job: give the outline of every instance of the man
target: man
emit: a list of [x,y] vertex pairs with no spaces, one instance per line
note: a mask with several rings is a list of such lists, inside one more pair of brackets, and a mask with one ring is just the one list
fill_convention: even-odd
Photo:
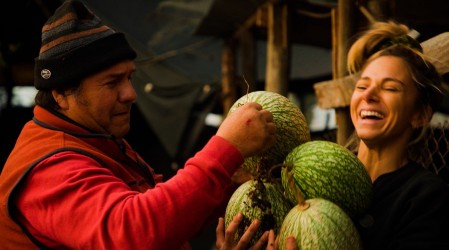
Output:
[[189,248],[187,242],[200,231],[207,222],[216,220],[236,186],[232,184],[231,177],[243,162],[244,158],[259,153],[274,144],[275,128],[272,114],[255,103],[248,103],[226,118],[216,133],[200,152],[186,162],[185,167],[175,176],[164,183],[129,145],[124,138],[130,128],[130,109],[137,96],[130,80],[135,69],[133,61],[136,55],[123,35],[114,31],[105,25],[78,0],[70,0],[64,2],[42,28],[42,46],[35,64],[35,86],[38,90],[33,120],[25,125],[0,175],[0,244],[3,249],[71,248],[76,249],[172,249]]

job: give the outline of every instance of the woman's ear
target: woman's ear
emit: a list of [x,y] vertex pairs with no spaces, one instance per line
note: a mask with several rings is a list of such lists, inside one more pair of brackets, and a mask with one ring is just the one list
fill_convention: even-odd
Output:
[[432,118],[433,112],[432,108],[428,105],[424,106],[426,107],[421,108],[421,110],[417,112],[412,121],[412,127],[415,129],[421,127],[422,127],[430,122],[431,118]]
[[56,90],[52,90],[52,95],[55,101],[59,106],[61,109],[65,110],[69,107],[67,99],[65,94],[61,93]]

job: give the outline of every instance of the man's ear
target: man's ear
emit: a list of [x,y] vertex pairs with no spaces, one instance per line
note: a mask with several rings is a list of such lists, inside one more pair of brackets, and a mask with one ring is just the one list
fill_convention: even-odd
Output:
[[65,110],[69,108],[69,105],[65,94],[63,93],[61,93],[56,90],[52,90],[52,95],[56,103],[58,104],[61,109]]
[[422,109],[418,112],[417,112],[412,121],[412,127],[416,129],[417,128],[422,127],[430,122],[431,118],[432,118],[433,112],[432,108],[428,105],[424,106],[426,107],[420,108]]

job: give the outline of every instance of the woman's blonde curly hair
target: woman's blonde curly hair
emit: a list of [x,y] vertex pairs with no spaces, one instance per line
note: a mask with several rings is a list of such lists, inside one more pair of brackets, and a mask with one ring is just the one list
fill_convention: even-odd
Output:
[[[424,112],[426,107],[430,107],[432,114],[436,109],[443,98],[442,83],[441,77],[432,64],[427,60],[419,43],[413,38],[408,35],[412,31],[408,26],[392,21],[386,22],[376,22],[355,41],[349,50],[348,55],[348,69],[351,74],[358,74],[373,60],[381,56],[394,56],[402,58],[405,61],[419,94],[417,106],[418,108],[417,112]],[[426,133],[428,126],[418,128],[409,144],[411,146],[418,143],[423,138]],[[358,146],[358,139],[355,134],[349,140],[347,145],[352,151]]]

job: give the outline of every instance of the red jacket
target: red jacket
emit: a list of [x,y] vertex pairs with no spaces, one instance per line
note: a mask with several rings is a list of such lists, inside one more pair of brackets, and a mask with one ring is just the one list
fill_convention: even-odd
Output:
[[243,163],[243,158],[236,148],[220,137],[214,136],[200,152],[186,162],[185,167],[165,183],[161,183],[161,176],[153,174],[152,170],[124,140],[122,145],[117,144],[112,136],[92,133],[63,117],[36,106],[34,113],[34,119],[25,125],[0,175],[0,245],[4,249],[33,249],[40,245],[52,248],[99,249],[179,249],[202,229],[204,225],[217,215],[217,209],[222,209],[234,190],[231,180],[232,173]]

